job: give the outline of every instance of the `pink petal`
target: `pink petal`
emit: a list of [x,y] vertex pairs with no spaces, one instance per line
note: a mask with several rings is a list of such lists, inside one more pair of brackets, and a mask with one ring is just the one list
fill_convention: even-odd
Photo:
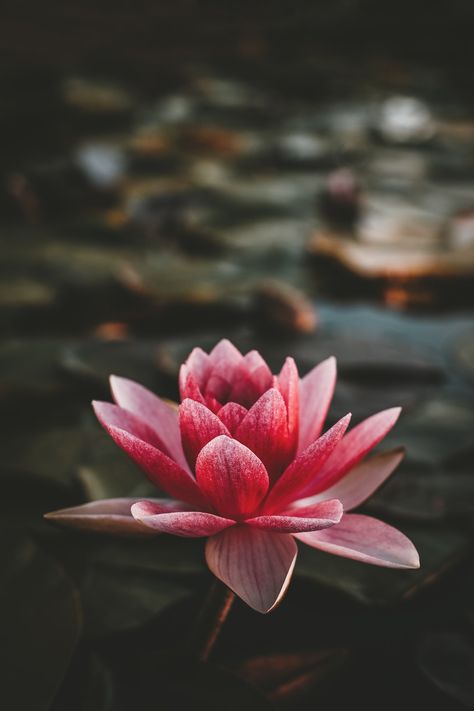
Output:
[[272,533],[245,526],[238,526],[229,529],[209,539],[206,545],[206,561],[212,573],[224,583],[253,609],[261,613],[267,613],[274,609],[281,600],[289,584],[293,571],[297,554],[297,547],[292,536]]
[[334,392],[336,380],[336,359],[332,357],[324,361],[314,368],[300,381],[300,424],[298,454],[306,449],[321,433]]
[[192,373],[200,388],[205,384],[210,370],[210,360],[209,355],[200,348],[197,347],[193,349],[185,363],[188,371]]
[[134,414],[156,431],[166,447],[167,451],[174,460],[186,469],[188,465],[184,455],[176,410],[162,400],[146,388],[128,379],[115,376],[111,376],[110,381],[112,393],[115,401],[120,407]]
[[207,380],[204,387],[206,398],[210,397],[221,402],[225,402],[229,397],[236,371],[243,359],[242,355],[229,340],[223,339],[214,348],[209,355],[210,368]]
[[198,484],[218,513],[225,517],[236,519],[246,518],[253,513],[267,492],[269,484],[268,475],[262,463],[255,454],[240,443],[226,436],[219,436],[207,444],[201,451],[196,460],[196,475]]
[[185,537],[206,537],[217,533],[235,524],[234,521],[201,511],[179,510],[172,510],[165,504],[148,501],[139,501],[132,506],[132,514],[134,518],[155,531]]
[[293,358],[287,358],[283,367],[278,377],[278,385],[286,405],[288,416],[288,430],[290,439],[292,444],[293,452],[296,448],[298,440],[299,418],[299,392],[300,384],[298,370]]
[[340,523],[324,531],[296,534],[296,538],[309,545],[329,553],[380,566],[396,568],[418,568],[420,564],[418,554],[413,544],[406,536],[396,529],[376,519],[361,514],[345,514]]
[[287,410],[282,396],[277,389],[272,388],[264,393],[251,408],[235,432],[235,438],[244,444],[256,454],[263,463],[271,477],[279,474],[285,467],[290,457],[287,421]]
[[341,502],[335,499],[319,503],[303,508],[276,515],[265,515],[247,519],[245,523],[250,526],[265,530],[272,531],[276,533],[294,533],[306,531],[312,531],[324,529],[339,523],[343,514],[343,508]]
[[90,502],[83,505],[59,510],[45,514],[45,518],[65,526],[86,531],[124,535],[150,535],[151,531],[145,526],[134,519],[131,513],[131,506],[139,500],[135,498],[118,498]]
[[159,449],[166,454],[169,454],[164,442],[155,430],[140,418],[131,412],[111,403],[94,401],[92,403],[94,411],[100,423],[108,432],[110,427],[119,428],[129,433],[155,447]]
[[192,503],[199,507],[206,506],[206,501],[195,480],[191,473],[184,469],[158,449],[133,434],[102,419],[101,423],[115,442],[147,475],[154,484],[174,498]]
[[233,436],[236,430],[249,410],[236,403],[230,402],[220,408],[217,414],[219,418],[227,428],[232,436]]
[[303,492],[305,496],[310,496],[326,490],[332,486],[363,459],[386,435],[398,419],[401,409],[397,407],[382,411],[366,419],[351,430],[342,440],[320,470],[316,479]]
[[346,512],[357,507],[369,498],[385,481],[392,473],[404,457],[404,451],[402,447],[394,450],[376,455],[363,461],[344,476],[334,485],[320,494],[302,500],[296,505],[306,505],[330,498],[338,498],[342,503]]
[[179,382],[180,396],[181,400],[189,398],[205,405],[205,400],[196,377],[186,364],[183,364],[180,369],[179,378]]
[[266,513],[278,511],[296,499],[310,482],[314,480],[326,460],[330,457],[346,431],[351,416],[349,413],[319,438],[294,460],[277,481],[268,496],[264,509]]
[[243,357],[239,350],[227,339],[223,339],[217,343],[209,354],[209,358],[212,368],[214,368],[223,364],[229,368],[232,369],[240,363]]
[[184,450],[191,466],[193,467],[197,456],[203,447],[211,440],[220,435],[229,435],[229,432],[221,420],[205,406],[190,399],[185,399],[179,407],[179,422]]
[[231,401],[237,402],[247,408],[251,407],[261,395],[273,385],[273,376],[267,364],[257,351],[251,351],[244,357],[235,371],[233,379],[234,383],[228,399]]

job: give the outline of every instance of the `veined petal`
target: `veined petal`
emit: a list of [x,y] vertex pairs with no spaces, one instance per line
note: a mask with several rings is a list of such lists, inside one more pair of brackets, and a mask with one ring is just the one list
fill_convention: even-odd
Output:
[[248,412],[237,429],[234,436],[256,454],[266,467],[270,476],[276,477],[284,469],[290,457],[286,407],[282,396],[277,389],[271,388],[262,395]]
[[215,437],[222,435],[230,435],[229,430],[219,418],[204,405],[188,398],[183,401],[179,407],[179,423],[184,450],[191,466],[193,467],[197,456],[203,447]]
[[131,513],[131,506],[139,500],[135,498],[116,498],[90,502],[79,506],[58,510],[45,514],[45,518],[61,525],[76,529],[93,532],[122,535],[148,535],[152,533],[147,527],[134,519]]
[[292,536],[273,533],[245,526],[236,526],[220,533],[209,539],[206,545],[206,561],[212,573],[223,582],[237,595],[252,608],[261,613],[268,613],[280,602],[289,584],[293,571],[297,554],[297,546]]
[[183,364],[180,369],[179,378],[179,387],[181,400],[189,398],[205,405],[205,400],[196,377],[187,365]]
[[248,411],[247,409],[237,403],[230,402],[220,408],[217,414],[219,418],[227,428],[232,436],[234,436],[235,432]]
[[288,431],[290,440],[292,444],[292,450],[295,451],[298,442],[299,420],[299,392],[300,384],[298,370],[295,362],[293,358],[287,358],[283,366],[277,379],[279,389],[282,395],[287,409],[288,417]]
[[228,398],[233,385],[234,377],[236,371],[243,358],[242,354],[238,350],[229,340],[223,339],[215,346],[209,355],[209,360],[210,366],[207,379],[204,386],[205,394],[206,398],[212,398],[218,401],[226,401]]
[[103,421],[103,425],[117,445],[143,470],[154,484],[174,498],[188,502],[200,507],[206,507],[206,500],[191,473],[180,466],[160,450],[127,431]]
[[312,505],[307,507],[273,515],[264,515],[246,520],[246,524],[253,527],[278,533],[294,533],[306,531],[314,531],[324,529],[339,523],[343,514],[343,508],[341,502],[336,499],[333,499]]
[[404,448],[399,448],[394,450],[376,455],[362,462],[345,475],[333,486],[321,493],[294,503],[296,507],[305,506],[330,498],[338,498],[342,503],[346,512],[357,507],[369,498],[386,480],[396,468],[404,457]]
[[364,458],[386,435],[397,421],[401,408],[397,407],[382,411],[368,418],[356,426],[343,438],[322,467],[314,481],[310,483],[303,493],[306,496],[311,496],[326,490],[338,481]]
[[252,514],[264,497],[268,489],[269,483],[268,475],[264,466],[257,456],[241,443],[226,436],[219,436],[208,443],[200,452],[196,461],[196,476],[198,484],[215,509],[221,516],[239,520]]
[[110,379],[112,394],[117,405],[134,414],[156,431],[163,442],[169,455],[184,468],[188,467],[182,447],[177,411],[149,390],[132,380],[112,375]]
[[105,402],[93,401],[92,404],[94,411],[99,421],[108,432],[111,427],[119,428],[160,450],[167,455],[169,455],[168,450],[163,440],[155,430],[139,417],[131,412],[111,403]]
[[335,449],[346,431],[351,415],[349,414],[337,422],[334,426],[318,439],[293,461],[276,482],[269,494],[264,506],[265,513],[272,513],[276,512],[296,499],[310,482],[312,482],[327,459]]
[[300,419],[298,453],[306,449],[321,433],[334,392],[336,380],[336,358],[331,357],[321,363],[310,371],[300,382]]
[[210,359],[208,354],[204,352],[201,348],[195,347],[191,352],[186,361],[185,364],[189,372],[193,374],[199,386],[202,387],[206,381],[209,373],[210,365]]
[[235,521],[202,511],[193,511],[186,508],[179,510],[173,509],[165,504],[151,501],[140,501],[132,505],[132,514],[134,518],[155,531],[183,537],[205,537],[213,535],[235,524]]
[[396,529],[376,519],[361,514],[345,514],[339,524],[325,530],[316,532],[296,534],[297,539],[313,547],[329,553],[380,566],[395,568],[418,568],[420,564],[417,550],[413,544],[406,536]]
[[228,399],[231,401],[237,402],[247,408],[251,407],[261,395],[271,388],[273,383],[273,376],[267,364],[258,352],[254,350],[246,354],[236,369],[234,375],[234,383]]

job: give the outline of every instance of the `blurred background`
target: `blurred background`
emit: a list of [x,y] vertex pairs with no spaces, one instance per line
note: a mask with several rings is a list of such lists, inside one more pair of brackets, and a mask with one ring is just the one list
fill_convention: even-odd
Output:
[[[473,4],[468,0],[408,1],[344,0],[252,2],[197,0],[115,2],[18,0],[0,12],[0,331],[0,409],[3,421],[1,551],[6,580],[0,613],[8,641],[5,660],[7,708],[61,711],[119,711],[134,705],[155,710],[157,687],[165,708],[185,706],[309,709],[329,701],[336,710],[351,702],[369,709],[430,706],[448,710],[474,705],[472,515],[474,508],[474,147]],[[205,671],[163,664],[163,653],[184,638],[209,581],[196,541],[124,542],[55,531],[41,520],[43,512],[97,498],[148,494],[144,480],[101,431],[90,412],[90,399],[108,399],[109,373],[135,378],[163,396],[176,399],[178,366],[195,344],[208,349],[223,336],[245,349],[258,348],[276,371],[288,353],[294,356],[302,373],[330,354],[338,356],[339,380],[330,422],[352,410],[356,421],[386,407],[401,405],[405,413],[385,446],[404,444],[408,454],[398,473],[365,508],[407,532],[421,551],[422,569],[408,573],[376,569],[308,550],[300,552],[296,580],[282,608],[265,619],[237,605],[217,650],[214,667]]]

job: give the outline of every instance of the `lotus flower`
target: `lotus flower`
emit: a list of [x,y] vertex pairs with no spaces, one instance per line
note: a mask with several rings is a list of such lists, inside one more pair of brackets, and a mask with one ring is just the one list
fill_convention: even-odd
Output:
[[187,537],[208,537],[205,553],[209,569],[252,608],[266,614],[279,603],[289,584],[297,556],[297,541],[326,552],[375,565],[397,568],[417,568],[420,562],[415,547],[401,532],[367,515],[348,513],[366,500],[391,474],[404,455],[399,449],[364,459],[394,425],[401,411],[396,407],[371,416],[346,433],[351,415],[346,415],[322,435],[322,431],[335,386],[336,366],[333,357],[323,362],[300,380],[295,362],[289,357],[278,375],[273,375],[265,361],[255,350],[243,356],[229,341],[221,341],[209,355],[196,347],[180,371],[181,404],[177,410],[140,385],[124,378],[111,376],[111,389],[116,404],[94,402],[96,416],[113,439],[169,498],[101,500],[47,515],[55,521],[80,528],[117,533],[164,533]]

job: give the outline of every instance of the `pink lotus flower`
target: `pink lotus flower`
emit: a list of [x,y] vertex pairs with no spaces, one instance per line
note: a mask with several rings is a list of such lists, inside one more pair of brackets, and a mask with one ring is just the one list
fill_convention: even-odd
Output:
[[321,435],[335,385],[336,367],[333,357],[323,362],[300,380],[294,360],[289,357],[276,377],[256,350],[244,356],[228,341],[223,340],[208,354],[195,348],[180,371],[181,404],[178,411],[141,386],[129,380],[112,376],[111,387],[116,404],[94,402],[97,418],[119,446],[142,468],[152,482],[171,498],[102,500],[47,515],[59,522],[84,529],[122,533],[165,533],[188,537],[207,537],[206,560],[211,571],[257,612],[267,613],[279,603],[290,581],[297,554],[296,539],[322,551],[377,565],[396,568],[418,568],[420,563],[415,547],[401,532],[367,515],[347,513],[365,501],[390,475],[404,456],[399,449],[364,459],[396,423],[400,408],[387,409],[365,420],[346,433],[351,415],[347,415]]

